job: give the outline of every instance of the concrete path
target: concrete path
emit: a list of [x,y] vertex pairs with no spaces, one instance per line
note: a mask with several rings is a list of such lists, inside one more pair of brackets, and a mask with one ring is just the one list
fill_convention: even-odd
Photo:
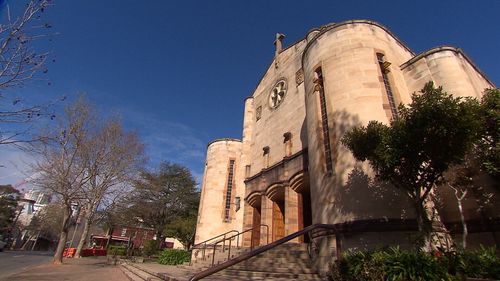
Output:
[[121,271],[118,265],[108,265],[105,257],[94,258],[88,257],[89,258],[71,259],[65,259],[63,265],[54,265],[49,262],[42,265],[36,266],[10,276],[2,278],[0,278],[1,281],[90,281],[122,281],[127,280],[125,275]]

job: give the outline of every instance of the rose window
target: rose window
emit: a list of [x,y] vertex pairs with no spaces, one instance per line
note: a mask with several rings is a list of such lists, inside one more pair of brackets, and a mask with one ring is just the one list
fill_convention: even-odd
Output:
[[280,105],[284,98],[287,90],[287,86],[285,81],[283,80],[279,80],[276,84],[270,94],[269,99],[269,106],[272,108],[276,108]]

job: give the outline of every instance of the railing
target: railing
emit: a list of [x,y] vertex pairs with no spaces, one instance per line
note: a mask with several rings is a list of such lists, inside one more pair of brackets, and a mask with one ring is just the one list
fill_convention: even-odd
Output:
[[[221,264],[212,267],[198,273],[192,276],[189,280],[191,281],[195,281],[213,274],[236,264],[245,260],[247,260],[259,254],[274,248],[291,240],[305,234],[308,234],[314,230],[325,230],[330,233],[338,236],[339,232],[336,225],[324,224],[314,224],[303,229],[271,243],[264,246],[260,247],[229,260]],[[336,246],[337,256],[340,256],[341,250],[341,239],[336,239]],[[312,236],[319,235],[316,234]]]
[[[202,259],[205,260],[205,251],[208,247],[208,246],[212,244],[207,243],[210,242],[219,238],[223,237],[222,240],[215,241],[215,243],[217,243],[221,241],[225,241],[226,239],[226,235],[227,235],[234,232],[239,233],[239,231],[235,230],[231,230],[227,232],[226,232],[211,238],[199,243],[192,246],[191,249],[191,250],[196,249],[201,249],[202,251]],[[222,246],[225,247],[225,244]]]
[[240,246],[239,240],[240,241],[239,237],[245,233],[252,231],[251,241],[251,245],[250,249],[253,250],[254,245],[253,238],[253,231],[259,227],[259,231],[262,227],[266,227],[266,237],[267,241],[266,244],[269,244],[269,226],[265,224],[261,224],[258,226],[256,226],[246,230],[242,232],[229,237],[224,237],[224,239],[219,241],[214,244],[213,245],[212,262],[212,266],[214,266],[215,262],[216,247],[218,243],[223,243],[222,252],[225,252],[225,241],[229,239],[228,250],[228,256],[227,260],[231,259],[230,258],[232,241],[236,238],[237,239],[236,246],[238,249]]

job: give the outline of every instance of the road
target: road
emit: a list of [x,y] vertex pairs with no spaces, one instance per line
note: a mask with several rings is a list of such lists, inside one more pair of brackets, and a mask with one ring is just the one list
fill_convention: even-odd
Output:
[[5,251],[0,253],[0,280],[8,280],[7,276],[9,276],[23,271],[29,268],[48,263],[52,260],[53,253],[45,252],[16,251],[15,251]]

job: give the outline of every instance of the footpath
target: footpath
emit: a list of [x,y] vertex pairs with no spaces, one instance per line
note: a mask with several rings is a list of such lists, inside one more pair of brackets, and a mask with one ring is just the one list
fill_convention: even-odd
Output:
[[22,272],[6,277],[0,279],[2,281],[76,281],[123,281],[128,279],[121,270],[119,265],[108,264],[107,257],[87,257],[78,259],[70,258],[65,258],[62,265],[54,265],[50,263],[32,267]]

